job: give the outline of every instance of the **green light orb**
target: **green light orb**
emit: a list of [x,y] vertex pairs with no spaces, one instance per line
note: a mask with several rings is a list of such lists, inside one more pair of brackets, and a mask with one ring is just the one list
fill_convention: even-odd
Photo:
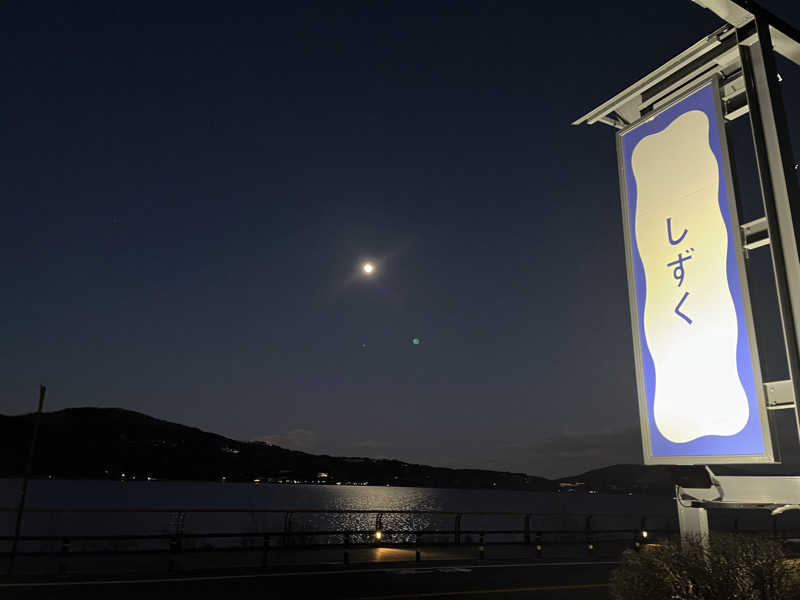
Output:
[[413,337],[411,340],[413,345],[419,345],[421,342],[420,338],[416,337]]

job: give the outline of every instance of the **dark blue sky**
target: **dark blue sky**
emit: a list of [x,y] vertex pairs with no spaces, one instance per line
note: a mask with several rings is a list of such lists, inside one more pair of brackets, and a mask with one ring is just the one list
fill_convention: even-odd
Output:
[[[662,10],[636,0],[621,0],[612,7],[596,2],[298,2],[294,3],[6,2],[0,10],[3,211],[0,232],[4,251],[0,383],[3,412],[14,414],[34,409],[39,382],[48,384],[48,410],[87,405],[124,407],[241,439],[266,439],[308,451],[393,457],[420,462],[565,474],[570,457],[541,456],[536,444],[629,430],[638,423],[613,130],[569,127],[573,120],[721,25],[717,17],[686,0]],[[763,3],[797,25],[800,7],[792,0]],[[619,459],[579,443],[594,466]],[[367,258],[379,265],[375,278],[359,277],[357,266]]]

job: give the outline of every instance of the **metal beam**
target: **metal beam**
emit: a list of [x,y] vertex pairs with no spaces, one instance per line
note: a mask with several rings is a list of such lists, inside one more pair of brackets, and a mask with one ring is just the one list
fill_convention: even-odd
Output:
[[763,19],[768,24],[775,51],[796,63],[800,65],[800,31],[775,15],[771,14],[755,2],[748,0],[691,0],[695,3],[710,10],[735,27],[739,28],[756,17]]
[[800,477],[786,476],[716,476],[711,480],[715,485],[710,488],[684,488],[678,487],[678,499],[686,503],[690,502],[698,506],[705,506],[709,508],[771,508],[783,506],[800,504]]
[[[572,125],[603,123],[619,128],[623,127],[617,116],[630,123],[637,121],[641,116],[657,106],[672,89],[677,94],[684,85],[690,84],[694,77],[701,77],[715,71],[720,72],[739,57],[728,52],[735,42],[731,36],[738,30],[738,44],[755,42],[756,38],[745,40],[743,35],[754,36],[756,15],[767,26],[772,46],[775,51],[800,65],[800,31],[750,0],[691,0],[697,4],[714,12],[728,23],[593,110],[574,121]],[[747,112],[746,107],[740,105],[731,110],[729,121]]]
[[767,222],[766,217],[762,217],[753,221],[740,225],[742,237],[742,247],[746,250],[752,250],[756,248],[764,246],[770,243],[767,227]]
[[684,86],[695,78],[699,78],[714,70],[721,71],[724,67],[733,62],[738,62],[738,56],[736,52],[737,41],[733,31],[726,31],[718,39],[720,43],[680,68],[670,75],[649,86],[642,91],[642,105],[652,104],[662,96],[670,91]]
[[772,410],[786,408],[791,408],[795,407],[795,400],[793,384],[791,380],[784,380],[772,382],[764,383],[765,394],[767,401],[767,407]]
[[[704,38],[651,73],[627,88],[595,109],[573,122],[572,125],[593,124],[621,109],[632,102],[641,103],[642,92],[654,86],[721,44],[721,39],[734,34],[733,28],[729,25],[725,25]],[[633,118],[628,114],[621,114],[625,119],[631,122],[640,118],[638,114]]]
[[747,103],[747,99],[746,94],[741,93],[728,100],[723,100],[724,116],[727,121],[732,121],[741,116],[749,112],[749,107]]
[[797,244],[800,234],[800,195],[793,175],[792,156],[785,114],[778,83],[773,53],[762,49],[772,47],[768,23],[757,17],[756,22],[758,42],[752,45],[740,44],[741,59],[746,85],[752,132],[762,193],[784,337],[786,355],[795,398],[800,398],[800,330],[800,262]]
[[[573,125],[590,124],[601,122],[621,128],[615,116],[622,116],[629,124],[637,121],[648,112],[683,93],[687,87],[713,73],[718,73],[727,79],[725,71],[737,70],[739,61],[736,32],[731,26],[726,25],[716,31],[650,74],[640,80],[616,96],[572,123]],[[746,31],[755,39],[755,27],[751,23],[742,31]]]

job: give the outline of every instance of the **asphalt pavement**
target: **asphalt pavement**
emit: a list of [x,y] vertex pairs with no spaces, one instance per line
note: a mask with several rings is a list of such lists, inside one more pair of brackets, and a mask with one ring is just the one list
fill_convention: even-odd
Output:
[[27,600],[52,599],[94,599],[113,600],[161,598],[211,598],[227,600],[262,598],[302,600],[306,598],[397,600],[417,598],[496,599],[567,599],[586,600],[608,598],[607,584],[609,573],[616,563],[610,561],[527,562],[448,561],[437,564],[404,563],[349,565],[315,565],[302,568],[296,566],[289,569],[232,573],[211,571],[155,577],[64,577],[47,580],[40,579],[24,581],[0,580],[0,598]]

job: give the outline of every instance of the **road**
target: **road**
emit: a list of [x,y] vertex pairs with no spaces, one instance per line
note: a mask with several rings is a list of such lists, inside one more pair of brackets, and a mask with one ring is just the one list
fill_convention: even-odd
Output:
[[401,600],[416,598],[433,599],[490,599],[585,600],[607,598],[608,575],[615,562],[574,562],[498,563],[470,562],[420,566],[414,563],[395,565],[318,566],[281,571],[228,574],[209,573],[145,579],[70,579],[23,582],[0,581],[0,597],[24,600],[55,599],[89,599],[118,600],[150,598],[212,598],[227,600],[260,598],[302,600],[306,598]]

